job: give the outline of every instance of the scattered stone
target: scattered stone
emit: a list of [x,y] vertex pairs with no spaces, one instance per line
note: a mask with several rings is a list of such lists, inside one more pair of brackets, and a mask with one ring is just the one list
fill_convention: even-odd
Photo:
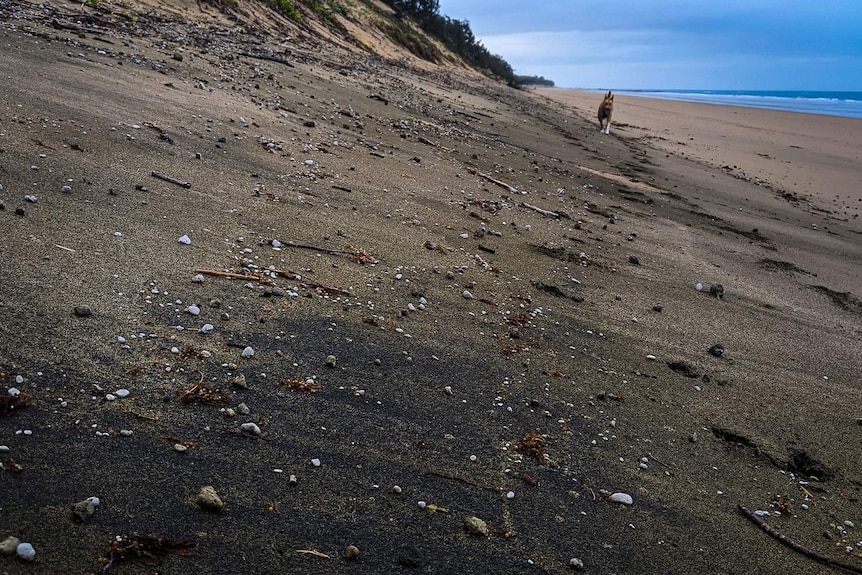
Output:
[[191,244],[191,240],[188,235],[183,235],[178,239],[179,243],[181,243],[185,245],[189,245]]
[[243,349],[241,356],[244,358],[249,358],[253,357],[255,353],[254,349],[250,346],[248,346]]
[[243,431],[257,436],[261,435],[261,431],[258,425],[252,422],[249,422],[241,424],[240,429]]
[[354,560],[359,558],[360,552],[359,548],[353,545],[349,545],[345,550],[344,557],[349,560]]
[[214,326],[212,324],[206,323],[200,328],[200,332],[204,334],[208,334],[212,332],[214,330]]
[[210,511],[221,511],[225,506],[225,504],[219,496],[214,487],[209,485],[201,488],[196,498],[196,504],[203,509]]
[[293,486],[297,485],[298,481],[298,480],[295,474],[291,474],[289,477],[289,484]]
[[68,194],[72,193],[72,187],[68,185],[65,185],[61,187],[61,192],[64,193]]
[[85,523],[95,512],[95,506],[91,497],[82,501],[72,504],[71,508],[74,520],[80,523]]
[[582,560],[578,558],[572,558],[569,562],[569,566],[576,570],[582,570],[585,568],[584,564]]
[[114,395],[115,395],[120,398],[125,398],[129,396],[130,394],[129,390],[123,388],[115,391]]
[[16,550],[20,543],[19,539],[13,536],[9,536],[0,543],[0,555],[6,556],[10,556],[15,554]]
[[205,280],[205,276],[202,274],[196,274],[196,275],[192,277],[192,282],[197,283],[203,283]]
[[663,310],[663,305],[660,303],[656,303],[653,307],[652,309],[654,312],[661,313]]
[[244,403],[240,403],[237,407],[237,412],[240,414],[244,415],[248,415],[250,414],[250,410],[248,406]]
[[486,522],[474,516],[469,516],[464,519],[464,527],[467,532],[479,536],[489,536],[489,530]]
[[724,294],[724,287],[720,284],[712,284],[709,289],[709,293],[714,296],[718,299],[722,298]]
[[634,265],[639,265],[640,264],[639,259],[637,256],[632,255],[631,257],[630,255],[628,259],[629,263],[630,263]]
[[119,432],[120,435],[126,437],[133,435],[133,431],[128,429],[121,429]]
[[720,343],[717,343],[709,348],[708,353],[716,357],[721,357],[725,350],[724,346]]
[[337,361],[335,356],[333,355],[328,355],[325,360],[326,365],[331,368],[335,367]]
[[631,495],[624,493],[620,492],[616,492],[610,496],[610,500],[614,502],[620,503],[624,505],[633,505],[633,499]]
[[397,494],[401,494],[403,490],[402,489],[399,485],[394,485],[393,488],[393,492]]
[[74,314],[79,317],[88,317],[92,315],[92,308],[88,305],[78,305],[73,308]]
[[468,290],[464,290],[462,293],[462,296],[466,299],[470,300],[474,299],[474,295]]
[[32,545],[29,543],[24,542],[19,544],[16,549],[16,554],[22,559],[26,561],[34,561],[36,554],[36,552]]
[[238,388],[244,389],[248,389],[248,386],[246,378],[244,374],[238,374],[232,381],[232,385]]
[[321,466],[321,462],[320,459],[316,458],[312,458],[314,459],[311,459],[311,464],[315,467],[319,467]]
[[697,282],[694,287],[698,291],[702,291],[704,286],[703,285],[701,282]]
[[190,314],[194,316],[198,316],[199,315],[201,310],[200,309],[197,305],[192,304],[186,308],[186,311]]
[[188,449],[188,447],[180,443],[174,443],[173,448],[176,452],[181,453],[185,453]]

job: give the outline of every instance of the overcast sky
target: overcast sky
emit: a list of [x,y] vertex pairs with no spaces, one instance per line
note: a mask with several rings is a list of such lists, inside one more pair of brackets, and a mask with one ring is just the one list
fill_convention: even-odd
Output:
[[512,66],[516,74],[544,76],[560,87],[611,89],[848,90],[862,91],[862,0],[440,0],[440,13],[453,19],[468,21],[475,36],[492,54],[498,54]]

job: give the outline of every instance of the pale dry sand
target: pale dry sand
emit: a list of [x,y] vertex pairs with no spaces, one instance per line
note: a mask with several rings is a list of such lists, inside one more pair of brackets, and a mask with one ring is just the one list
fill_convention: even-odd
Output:
[[[650,98],[616,95],[612,134],[617,137],[642,141],[657,149],[726,170],[741,177],[763,182],[780,191],[786,191],[808,199],[839,224],[857,231],[862,230],[859,218],[862,202],[862,120],[808,114],[672,101]],[[562,89],[540,89],[536,92],[571,108],[581,115],[594,121],[601,95],[593,92]]]

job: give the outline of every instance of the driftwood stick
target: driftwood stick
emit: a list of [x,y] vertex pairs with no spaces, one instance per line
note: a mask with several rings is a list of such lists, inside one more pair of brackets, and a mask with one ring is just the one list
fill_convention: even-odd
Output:
[[249,58],[261,60],[274,62],[282,64],[291,68],[296,67],[292,63],[286,60],[285,58],[273,55],[259,54],[254,54],[247,52],[241,52],[237,53],[241,56],[249,57]]
[[195,273],[197,273],[221,277],[243,279],[247,279],[261,281],[263,280],[262,276],[250,274],[242,274],[230,272],[224,272],[215,270],[203,269],[194,269]]
[[300,278],[298,281],[311,286],[321,289],[325,291],[339,294],[349,296],[351,295],[349,291],[324,285],[306,278],[300,274],[287,270],[282,270],[274,269],[269,271],[271,271],[283,276]]
[[501,181],[496,179],[489,175],[483,173],[471,168],[468,168],[468,172],[478,176],[498,186],[503,188],[512,193],[517,193],[517,189],[514,187]]
[[804,547],[790,539],[768,524],[754,513],[740,504],[738,504],[739,511],[769,535],[788,547],[798,552],[807,557],[824,564],[844,569],[857,574],[862,574],[862,567],[848,564],[834,560]]
[[549,217],[565,219],[571,219],[571,216],[564,212],[556,212],[542,209],[536,206],[522,202],[521,201],[521,206],[525,208],[530,209],[537,212],[544,216]]
[[296,550],[297,553],[311,555],[317,557],[329,559],[331,557],[328,555],[323,553],[316,550],[307,550],[303,549],[301,550]]
[[180,180],[164,174],[162,174],[154,171],[150,174],[154,177],[182,187],[187,189],[192,187],[191,183]]
[[319,247],[311,245],[296,243],[292,241],[287,241],[282,243],[283,246],[307,249],[323,252],[332,255],[355,255],[354,252],[342,250],[336,250],[324,248]]

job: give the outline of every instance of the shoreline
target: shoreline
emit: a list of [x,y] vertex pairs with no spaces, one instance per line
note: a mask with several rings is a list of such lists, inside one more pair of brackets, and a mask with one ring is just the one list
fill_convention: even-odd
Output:
[[[611,136],[640,141],[657,150],[711,166],[741,178],[768,185],[781,193],[787,192],[808,199],[820,209],[828,219],[857,231],[862,229],[859,219],[862,211],[862,190],[858,186],[862,170],[859,163],[862,152],[862,119],[857,119],[712,104],[674,101],[638,96],[616,95]],[[534,92],[547,99],[571,108],[580,116],[592,121],[600,98],[590,91],[539,88]]]

